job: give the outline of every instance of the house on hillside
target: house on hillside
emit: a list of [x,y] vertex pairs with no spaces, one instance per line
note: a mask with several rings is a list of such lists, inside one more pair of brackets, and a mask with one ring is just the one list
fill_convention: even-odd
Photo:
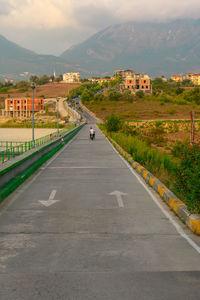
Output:
[[182,75],[173,75],[171,76],[171,80],[172,80],[176,82],[184,82],[182,81],[186,78]]
[[63,74],[63,81],[66,83],[73,83],[80,82],[80,73],[74,73],[70,72],[72,73],[67,73]]
[[187,75],[187,79],[191,81],[193,81],[191,82],[195,85],[199,85],[200,87],[200,74],[199,73],[195,74],[190,73],[188,74]]
[[[11,117],[15,118],[20,117],[20,118],[27,117],[31,117],[32,115],[33,110],[32,103],[32,98],[25,97],[23,98],[9,98],[5,99],[5,109],[2,110],[2,116],[7,117]],[[34,101],[34,110],[35,112],[39,112],[44,110],[44,99],[42,98],[35,98]]]
[[141,90],[142,91],[147,94],[151,94],[152,91],[151,86],[151,80],[149,76],[145,74],[134,74],[134,75],[126,77],[123,84],[122,83],[122,88],[129,89],[132,93],[136,93],[136,92]]

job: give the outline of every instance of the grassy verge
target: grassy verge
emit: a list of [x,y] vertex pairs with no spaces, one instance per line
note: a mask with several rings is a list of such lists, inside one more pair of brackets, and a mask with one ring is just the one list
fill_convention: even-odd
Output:
[[182,200],[187,204],[187,206],[191,213],[200,213],[200,149],[197,145],[193,147],[179,143],[171,154],[166,153],[157,149],[152,148],[149,144],[137,136],[128,135],[122,132],[107,132],[104,125],[99,125],[100,129],[102,129],[107,136],[112,138],[116,142],[127,152],[133,157],[133,159],[142,165],[152,173]]

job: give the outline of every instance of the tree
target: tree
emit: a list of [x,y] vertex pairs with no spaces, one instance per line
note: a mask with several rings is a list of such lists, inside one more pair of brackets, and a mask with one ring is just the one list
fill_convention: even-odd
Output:
[[131,93],[131,91],[127,89],[123,91],[122,98],[124,101],[131,103],[135,100],[135,95]]
[[115,90],[110,90],[108,96],[109,100],[112,101],[119,101],[120,100],[122,95],[119,91]]
[[144,96],[144,92],[141,90],[140,90],[136,92],[136,96],[139,98],[143,98]]
[[176,95],[179,95],[183,93],[184,91],[184,89],[179,87],[175,90]]
[[91,100],[92,100],[92,96],[91,92],[86,89],[85,89],[82,94],[81,97],[81,99],[82,103],[87,102]]
[[28,88],[30,85],[30,83],[26,81],[22,80],[20,81],[18,81],[15,86],[17,87],[15,88]]
[[38,79],[36,83],[39,85],[41,85],[45,84],[49,82],[49,77],[46,75],[41,76],[39,79]]
[[115,132],[119,131],[122,127],[122,123],[120,117],[112,113],[111,115],[106,118],[106,120],[105,125],[108,132]]
[[49,78],[53,83],[55,81],[55,77],[53,73]]
[[48,114],[49,108],[48,107],[48,103],[46,103],[45,106],[45,114]]
[[56,82],[59,82],[63,80],[63,75],[61,74],[56,78]]
[[182,86],[186,87],[190,87],[194,86],[193,82],[191,80],[187,79],[186,79],[182,81]]
[[38,76],[34,75],[31,75],[29,79],[30,82],[32,82],[36,83],[38,80],[39,79]]
[[94,97],[94,101],[99,102],[101,102],[105,100],[105,97],[103,93],[97,93]]

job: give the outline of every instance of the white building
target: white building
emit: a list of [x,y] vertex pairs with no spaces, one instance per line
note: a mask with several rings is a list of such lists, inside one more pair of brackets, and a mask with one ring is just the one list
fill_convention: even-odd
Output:
[[79,82],[80,80],[80,73],[67,73],[63,74],[63,81],[68,83],[72,83]]

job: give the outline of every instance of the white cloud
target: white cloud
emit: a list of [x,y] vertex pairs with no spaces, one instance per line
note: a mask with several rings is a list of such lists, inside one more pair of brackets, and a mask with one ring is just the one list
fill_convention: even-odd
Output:
[[162,1],[158,0],[154,0],[146,1],[148,0],[133,1],[129,0],[127,6],[126,4],[119,7],[115,12],[117,18],[122,21],[130,21],[134,20],[139,21],[164,21],[174,19],[187,17],[192,18],[196,18],[200,17],[200,4],[199,0],[175,0],[177,1],[172,0]]
[[75,27],[84,28],[81,26],[90,27],[103,27],[104,23],[110,21],[122,22],[136,20],[140,21],[141,20],[164,20],[185,17],[200,17],[200,0],[169,0],[165,1],[155,0],[128,0],[125,2],[121,0],[37,0],[0,0],[0,13],[2,16],[2,11],[7,13],[2,17],[1,17],[0,24],[5,23],[9,26],[31,28],[54,28]]
[[[40,29],[47,28],[51,29],[54,28],[62,28],[68,25],[67,20],[69,19],[64,16],[61,8],[57,4],[56,6],[56,1],[52,0],[44,0],[40,1],[36,0],[11,0],[7,2],[10,4],[10,14],[6,15],[0,20],[0,24],[2,23],[7,26],[11,27],[24,28],[36,28],[34,29],[42,28]],[[60,2],[62,1],[57,1]]]
[[[40,37],[44,38],[45,34],[49,37],[52,31],[52,39],[47,41],[46,44],[50,45],[51,49],[57,48],[53,43],[58,41],[58,37],[62,36],[63,40],[69,46],[80,41],[101,29],[113,24],[134,21],[165,21],[185,17],[196,18],[200,18],[200,0],[168,0],[164,1],[158,0],[128,0],[124,1],[120,0],[0,0],[0,33],[10,38],[17,43],[23,41],[23,46],[26,47],[28,42],[27,36],[31,33],[33,41],[36,34],[37,36],[37,44]],[[34,44],[34,51],[38,47]],[[40,46],[38,51],[42,51]],[[45,45],[44,41],[41,42]]]

